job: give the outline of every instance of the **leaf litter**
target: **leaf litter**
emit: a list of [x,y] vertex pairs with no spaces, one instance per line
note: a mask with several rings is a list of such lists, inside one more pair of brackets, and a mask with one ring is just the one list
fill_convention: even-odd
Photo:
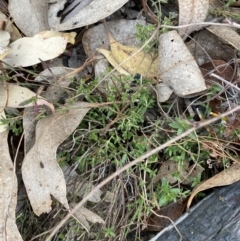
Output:
[[[144,48],[136,38],[136,26],[139,22],[146,27],[146,20],[126,20],[108,21],[105,30],[102,24],[92,27],[84,33],[82,40],[85,52],[90,58],[96,58],[94,64],[99,67],[98,74],[96,68],[95,72],[99,79],[98,87],[103,79],[110,84],[100,86],[106,89],[99,93],[110,94],[109,90],[115,85],[122,92],[122,85],[111,76],[121,78],[141,74],[143,78],[151,80],[149,88],[162,105],[162,111],[168,114],[174,112],[171,106],[166,112],[165,103],[171,103],[173,96],[180,107],[178,112],[185,119],[186,111],[182,110],[181,98],[186,102],[192,98],[207,95],[210,89],[216,84],[229,90],[229,85],[220,81],[222,77],[227,79],[225,69],[214,72],[214,78],[210,71],[216,71],[219,62],[230,72],[235,70],[227,63],[235,54],[234,49],[238,49],[239,35],[230,28],[224,28],[222,35],[218,30],[218,26],[211,26],[206,28],[217,36],[213,42],[221,46],[223,40],[230,44],[229,52],[224,52],[225,48],[220,47],[221,55],[204,47],[207,57],[200,53],[201,47],[208,44],[207,36],[213,36],[204,32],[201,42],[195,37],[207,30],[200,30],[200,23],[206,19],[210,1],[179,1],[179,25],[191,25],[186,27],[161,34],[153,52],[145,52]],[[48,82],[50,86],[40,95],[29,89],[18,84],[6,83],[0,85],[0,93],[1,119],[6,120],[5,111],[6,107],[24,108],[23,124],[25,133],[25,157],[22,166],[22,176],[33,211],[38,216],[44,213],[49,213],[53,208],[52,204],[54,199],[58,201],[69,211],[69,204],[67,193],[83,198],[94,186],[90,182],[84,183],[76,181],[78,188],[73,192],[68,189],[66,184],[73,187],[57,161],[57,148],[70,136],[83,120],[91,108],[88,102],[77,101],[73,104],[59,104],[59,100],[71,89],[72,79],[76,73],[72,68],[47,68],[33,82],[42,85]],[[1,58],[8,68],[32,66],[56,58],[64,52],[68,43],[75,44],[76,33],[61,33],[57,31],[74,29],[94,23],[110,15],[124,5],[128,1],[117,1],[109,3],[107,8],[100,11],[103,4],[101,0],[89,1],[75,1],[69,4],[65,1],[55,1],[31,2],[23,0],[20,8],[15,7],[19,2],[12,0],[9,4],[9,12],[15,23],[27,37],[22,37],[11,22],[7,28],[2,30],[0,37],[1,47]],[[170,157],[161,164],[155,164],[154,170],[158,172],[151,183],[159,187],[162,177],[167,178],[167,182],[174,187],[174,183],[188,185],[203,172],[202,168],[195,168],[200,154],[191,149],[192,154],[186,158],[184,165],[180,166],[177,162]],[[7,193],[4,198],[11,196],[10,204],[2,203],[2,208],[7,209],[12,218],[3,217],[6,227],[6,235],[13,240],[22,240],[15,224],[15,209],[17,197],[17,188],[14,182],[15,174],[8,151],[6,126],[1,124],[1,132],[3,142],[1,146],[4,150],[1,155],[7,157],[9,170],[0,170],[13,177],[7,187]],[[188,202],[188,208],[193,198],[198,192],[217,186],[228,185],[238,181],[238,164],[235,163],[225,170],[201,183],[193,191]],[[107,224],[107,219],[85,207],[81,207],[75,216],[89,233],[90,227],[89,222]],[[230,126],[231,132],[223,132],[226,138],[236,130],[239,123],[234,122],[239,115],[234,116],[224,119]],[[226,101],[222,98],[229,98],[220,94],[222,99],[218,100],[217,109],[213,101],[209,103],[220,113],[226,112]],[[37,117],[39,105],[47,105],[53,112],[39,120]],[[208,155],[221,168],[221,156],[226,154],[223,149],[216,151],[217,155]],[[122,187],[126,194],[143,196],[133,192],[129,181],[134,175],[127,181],[121,176],[126,182]],[[115,70],[114,75],[105,76],[107,68],[99,66],[102,61],[105,67],[108,62]],[[97,203],[101,201],[102,189],[88,201]],[[210,139],[219,133],[213,128],[210,133]],[[234,145],[225,143],[225,147],[234,152]],[[142,179],[141,172],[144,170],[144,183],[148,169],[143,169],[137,175]],[[79,99],[86,101],[86,96],[82,93],[78,93]],[[192,104],[187,109],[190,114],[196,110]],[[26,28],[26,22],[33,16],[33,23]],[[154,216],[154,221],[157,226],[164,225]],[[189,35],[193,36],[193,42],[184,42]],[[229,108],[236,105],[233,99],[228,102]],[[197,108],[197,117],[202,120],[201,110]],[[1,20],[7,23],[8,19],[3,13]],[[119,120],[116,118],[111,120],[110,127]],[[103,54],[107,60],[99,59],[99,53]],[[148,110],[146,119],[153,118]],[[121,117],[123,109],[118,112],[117,118]],[[199,134],[200,141],[199,148],[204,141]],[[177,212],[181,213],[183,208],[176,207]],[[208,82],[206,85],[204,77],[209,75]],[[159,208],[158,200],[154,200],[155,206]],[[70,208],[74,207],[76,203],[70,202]],[[169,128],[167,124],[163,122],[163,128]],[[118,203],[110,202],[111,208]],[[158,231],[159,227],[147,228]],[[113,195],[113,200],[117,199],[118,195]],[[233,82],[237,78],[234,72]],[[180,124],[177,133],[181,133]],[[207,151],[207,147],[202,147],[203,151]],[[156,145],[152,139],[152,147]],[[100,106],[93,103],[93,107]],[[217,148],[217,144],[210,147]],[[122,202],[126,201],[122,195]],[[144,211],[140,216],[145,216]],[[103,170],[109,167],[105,165]],[[2,178],[3,182],[8,179]],[[235,159],[231,157],[231,162]],[[14,230],[10,235],[10,230]],[[157,40],[156,36],[153,41]]]
[[[34,145],[26,155],[23,162],[22,171],[23,180],[34,212],[38,216],[45,212],[47,213],[51,211],[51,206],[52,202],[51,195],[57,199],[63,206],[69,209],[68,202],[66,198],[66,185],[63,173],[56,160],[56,152],[58,147],[75,129],[89,110],[87,107],[87,103],[77,102],[73,105],[68,107],[70,110],[56,113],[48,117],[43,118],[37,123],[36,130],[36,136]],[[52,176],[53,172],[55,176]],[[51,177],[51,181],[48,180]]]
[[1,180],[0,184],[1,198],[0,204],[1,214],[0,216],[1,224],[0,226],[2,231],[0,235],[0,240],[12,240],[21,241],[22,239],[17,227],[15,219],[16,219],[15,212],[16,207],[17,203],[17,180],[14,167],[10,156],[8,144],[8,132],[6,130],[0,133],[0,141],[1,159],[0,172]]

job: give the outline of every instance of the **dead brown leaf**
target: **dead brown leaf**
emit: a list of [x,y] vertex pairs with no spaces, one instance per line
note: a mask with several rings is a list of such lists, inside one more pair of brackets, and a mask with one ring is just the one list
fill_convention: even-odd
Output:
[[68,203],[66,197],[66,185],[63,173],[56,160],[56,152],[58,147],[75,129],[89,110],[87,107],[88,104],[84,102],[77,102],[68,108],[70,109],[57,112],[50,116],[44,118],[39,121],[36,127],[36,136],[34,145],[26,155],[23,162],[22,171],[23,180],[33,209],[36,215],[51,211],[51,203],[52,205],[51,195],[54,197],[68,209]]
[[[154,59],[152,55],[144,53],[137,48],[135,47],[124,45],[114,39],[107,26],[106,22],[104,22],[107,33],[109,39],[111,51],[110,55],[108,50],[102,49],[98,49],[98,51],[102,53],[114,67],[119,68],[123,67],[129,73],[133,75],[137,74],[138,73],[149,79],[153,80],[156,78],[158,65],[158,58]],[[121,64],[121,66],[118,65]]]
[[172,160],[168,160],[163,162],[156,176],[154,177],[152,181],[153,185],[159,182],[163,177],[171,184],[175,183],[179,180],[176,176],[176,174],[174,178],[174,173],[179,175],[178,176],[182,181],[182,183],[186,185],[191,184],[193,178],[196,178],[200,172],[201,173],[204,169],[199,165],[194,164],[194,165],[189,166],[189,162],[185,162],[184,165],[180,165],[176,162]]
[[213,60],[211,61],[206,63],[202,65],[201,66],[201,70],[204,76],[206,81],[211,83],[210,86],[215,82],[224,86],[227,85],[223,83],[218,79],[210,75],[213,73],[214,73],[219,76],[230,82],[233,82],[236,78],[237,76],[233,69],[231,65],[222,60]]
[[213,25],[209,27],[206,28],[210,31],[217,36],[225,41],[230,44],[237,49],[240,50],[240,37],[238,33],[231,28],[230,27],[222,26],[217,26]]
[[227,169],[226,169],[218,174],[196,186],[193,191],[188,201],[187,205],[187,209],[189,209],[190,206],[192,201],[196,194],[204,190],[206,190],[215,187],[229,185],[234,183],[240,180],[240,164],[238,163],[236,163],[232,165]]
[[222,43],[221,39],[207,29],[202,29],[194,38],[191,42],[190,49],[191,47],[191,52],[200,66],[210,61],[215,60],[222,60],[228,63],[231,59],[235,58],[235,54],[233,48],[230,46]]
[[[183,212],[186,207],[186,200],[182,201],[178,200],[176,203],[172,203],[163,208],[162,208],[159,210],[155,211],[155,213],[161,216],[165,216],[169,218],[173,221],[174,221],[180,217],[183,213]],[[169,225],[171,222],[167,219],[163,217],[160,217],[156,215],[154,213],[150,215],[147,221],[147,228],[143,230],[146,231],[160,231]]]
[[17,183],[16,176],[14,172],[13,163],[9,153],[8,140],[8,133],[9,132],[5,131],[0,134],[0,151],[1,155],[0,174],[0,191],[1,195],[0,202],[0,240],[5,241],[5,240],[14,241],[23,241],[19,233],[18,229],[16,225],[15,211],[17,202]]
[[[100,223],[104,224],[105,222],[100,216],[95,213],[84,207],[80,207],[74,214],[74,216],[84,227],[88,232],[90,229],[90,227],[88,221],[92,223]],[[76,205],[76,203],[71,203],[70,206],[72,208],[74,208]]]
[[170,91],[169,94],[174,92],[177,95],[181,97],[187,97],[199,95],[203,92],[207,90],[204,79],[200,70],[195,60],[184,43],[182,39],[176,31],[170,31],[159,36],[159,61],[158,76],[161,81],[162,86],[158,86],[157,90],[158,92],[158,98],[160,102],[166,101],[170,96],[166,96],[165,92],[167,87]]

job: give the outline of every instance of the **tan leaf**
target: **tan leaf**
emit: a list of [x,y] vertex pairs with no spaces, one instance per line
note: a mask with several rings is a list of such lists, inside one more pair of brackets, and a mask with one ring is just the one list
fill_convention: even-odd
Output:
[[72,80],[72,78],[77,74],[73,72],[76,69],[65,67],[60,66],[58,67],[54,67],[46,69],[39,74],[35,79],[35,81],[41,82],[43,81],[47,81],[50,85],[46,91],[46,92],[42,94],[43,97],[52,103],[57,103],[58,101],[61,97],[63,93],[70,84]]
[[196,62],[193,57],[184,43],[182,39],[176,31],[170,31],[159,36],[159,56],[162,56],[159,59],[159,67],[158,69],[159,79],[162,80],[163,86],[159,86],[158,92],[159,96],[159,100],[162,102],[166,101],[166,97],[164,100],[162,97],[166,88],[165,86],[169,86],[178,96],[183,97],[189,97],[199,95],[203,92],[207,90],[204,79],[200,70]]
[[6,47],[8,46],[10,39],[10,34],[6,31],[0,31],[0,42],[1,46]]
[[50,103],[45,100],[40,96],[38,96],[33,92],[27,88],[19,86],[15,84],[6,84],[6,89],[5,89],[3,84],[0,84],[0,108],[5,106],[5,105],[9,107],[23,108],[27,107],[32,106],[36,103],[39,105],[47,105],[53,112],[54,110],[54,106]]
[[35,139],[35,128],[37,123],[36,116],[34,112],[34,108],[32,107],[28,107],[24,109],[23,116],[23,120],[24,138],[24,154],[26,155],[32,147],[34,145]]
[[172,160],[168,160],[163,162],[156,176],[153,178],[152,183],[155,184],[159,182],[163,177],[171,184],[176,183],[180,179],[182,183],[186,185],[190,185],[192,181],[192,179],[197,177],[199,173],[203,172],[203,168],[199,165],[191,165],[190,167],[188,162],[184,162],[183,165],[180,165],[176,162]]
[[57,37],[43,38],[40,34],[33,37],[25,37],[17,40],[9,45],[9,47],[12,51],[3,59],[5,63],[14,67],[19,66],[25,67],[34,65],[43,61],[49,60],[54,58],[58,56],[63,53],[66,47],[67,43],[67,38],[63,37]]
[[22,171],[23,180],[33,209],[36,215],[51,211],[51,203],[52,205],[51,195],[54,197],[68,209],[68,203],[66,197],[66,185],[63,173],[56,160],[56,152],[58,147],[76,128],[89,110],[88,103],[82,102],[77,102],[71,106],[68,106],[67,110],[60,111],[42,119],[38,123],[36,127],[36,136],[34,145],[26,155],[23,162]]
[[178,0],[179,4],[179,25],[195,24],[197,25],[189,26],[184,28],[180,28],[179,31],[179,35],[185,40],[190,33],[199,29],[199,25],[196,24],[204,21],[207,17],[209,5],[209,0]]
[[[73,1],[65,7],[66,0],[64,1],[56,1],[49,5],[49,17],[48,21],[51,29],[61,31],[73,29],[78,28],[85,26],[90,25],[99,21],[100,20],[104,19],[123,6],[129,0],[90,0],[78,1],[80,0]],[[62,16],[58,13],[61,12]],[[64,17],[61,21],[61,19],[64,15]]]
[[0,151],[1,155],[0,174],[0,191],[1,195],[0,202],[0,240],[19,241],[23,241],[19,233],[16,223],[15,211],[17,202],[17,180],[16,176],[14,172],[13,163],[10,156],[9,152],[8,141],[8,133],[9,132],[5,131],[0,134]]
[[12,50],[7,47],[9,43],[10,38],[10,34],[6,31],[0,31],[0,60],[4,59],[6,55],[10,53],[11,51]]
[[89,222],[94,223],[105,223],[105,221],[98,215],[86,208],[82,207],[79,207],[81,208],[77,211],[81,212],[81,213]]
[[0,60],[3,60],[11,51],[12,50],[7,47],[1,46],[0,44]]
[[178,163],[171,160],[166,160],[168,161],[164,161],[161,166],[158,173],[157,174],[153,179],[153,184],[155,184],[160,181],[163,177],[171,184],[175,183],[178,180],[172,174],[177,172],[179,168],[178,167]]
[[157,74],[158,62],[158,58],[154,60],[153,56],[152,56],[141,51],[140,52],[138,48],[124,45],[116,41],[111,34],[108,29],[107,25],[105,24],[106,25],[106,29],[110,43],[111,53],[115,60],[117,61],[118,65],[121,64],[121,68],[122,67],[129,73],[133,75],[137,74],[138,73],[149,79],[153,80],[156,78]]
[[72,32],[66,33],[55,31],[43,31],[37,34],[37,35],[42,37],[44,38],[59,37],[63,37],[67,38],[67,41],[72,44],[76,43],[75,42],[75,38],[77,34],[76,32]]
[[[90,229],[90,225],[89,227],[88,221],[92,223],[100,223],[104,224],[105,222],[100,216],[95,213],[84,207],[80,207],[74,214],[74,216],[84,227],[88,232]],[[70,206],[72,208],[74,208],[76,204],[77,203],[71,203]]]
[[[0,111],[0,121],[6,118],[6,117],[3,107],[0,107],[1,108]],[[5,132],[8,126],[4,125],[1,123],[0,124],[0,133],[4,132],[4,130]]]
[[37,33],[41,31],[47,30],[49,29],[48,20],[48,0],[40,0],[42,1],[36,0],[20,0],[22,1],[16,0],[10,0],[9,3],[8,9],[10,13],[11,16],[18,27],[26,36],[31,37]]
[[[6,84],[6,85],[5,89],[3,84],[0,84],[0,120],[5,118],[4,107],[9,106],[7,107],[23,108],[32,106],[36,104],[39,105],[47,105],[54,113],[54,106],[50,103],[48,102],[40,96],[38,96],[33,92],[27,88],[19,86],[15,84]],[[7,126],[1,125],[0,126],[0,133],[5,130],[6,130]],[[31,111],[31,115],[35,117],[32,118],[35,119],[36,117],[32,109]],[[27,132],[26,134],[25,132],[26,136],[28,136]],[[8,98],[7,100],[5,99]]]
[[105,56],[110,64],[121,74],[126,75],[130,75],[130,73],[126,71],[123,67],[119,65],[119,61],[118,63],[117,61],[114,57],[111,51],[104,49],[97,49],[98,51],[99,52]]
[[233,29],[229,27],[223,26],[216,26],[212,25],[214,26],[207,27],[207,29],[220,38],[227,42],[235,48],[239,50],[240,50],[240,37],[238,33]]
[[[41,81],[46,81],[50,84],[46,91],[47,92],[42,93],[42,96],[52,103],[57,103],[59,99],[62,95],[65,90],[66,86],[67,88],[71,82],[71,77],[72,79],[75,75],[76,74],[70,75],[68,74],[74,71],[74,69],[72,68],[63,67],[59,66],[61,67],[56,67],[48,68],[43,71],[36,77],[34,81],[43,82]],[[35,133],[36,119],[36,115],[32,107],[28,107],[30,108],[25,108],[23,116],[24,139],[24,150],[26,154],[30,149],[34,143]]]
[[236,163],[235,163],[228,168],[209,179],[203,182],[194,188],[194,189],[189,199],[187,205],[188,210],[190,206],[193,199],[196,194],[204,190],[206,190],[215,187],[229,185],[234,183],[240,180],[240,164]]
[[[146,21],[144,20],[128,20],[123,19],[119,20],[116,20],[107,22],[109,30],[116,40],[124,45],[137,47],[141,44],[139,40],[137,40],[136,35],[136,26],[139,24],[143,26],[146,26]],[[103,23],[93,27],[89,29],[84,33],[83,37],[82,42],[84,49],[84,50],[89,57],[93,57],[97,54],[96,50],[100,48],[105,48],[109,50],[110,50],[110,45],[108,37]],[[125,27],[128,26],[127,28]]]
[[[68,166],[67,166],[62,167],[62,168],[67,186],[67,192],[68,192],[75,195],[79,197],[83,197],[87,195],[95,186],[92,183],[88,182],[83,182],[80,177],[79,175],[72,167]],[[100,202],[101,198],[102,192],[99,188],[89,199],[88,197],[88,201],[96,203]]]
[[17,29],[13,23],[12,19],[8,18],[8,21],[7,19],[5,30],[9,33],[11,38],[10,39],[11,42],[15,41],[20,38],[22,38],[22,36],[18,29],[18,27]]

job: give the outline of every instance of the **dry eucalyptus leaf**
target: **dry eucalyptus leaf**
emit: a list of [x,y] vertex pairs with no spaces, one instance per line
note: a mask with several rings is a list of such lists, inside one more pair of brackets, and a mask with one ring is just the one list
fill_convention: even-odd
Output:
[[[50,84],[46,91],[42,93],[42,96],[52,103],[57,103],[60,98],[65,90],[66,86],[67,88],[71,82],[71,78],[75,75],[69,75],[70,73],[74,71],[74,69],[73,68],[61,67],[53,67],[47,69],[43,71],[36,77],[34,81],[40,82],[45,81],[49,83]],[[23,122],[24,134],[25,134],[24,138],[25,154],[30,150],[34,143],[35,134],[36,118],[33,107],[27,107],[29,108],[25,108],[23,116]]]
[[126,75],[130,75],[130,73],[125,70],[114,57],[111,51],[104,49],[98,49],[98,53],[99,52],[104,55],[110,64],[121,74]]
[[11,16],[18,27],[26,36],[31,37],[40,32],[45,30],[49,30],[48,19],[48,0],[20,0],[22,1],[16,0],[9,0],[8,10],[9,10]]
[[199,66],[208,62],[210,62],[213,60],[222,60],[226,62],[228,62],[232,59],[237,57],[236,56],[234,49],[229,45],[223,44],[222,42],[217,36],[206,29],[202,29],[194,38],[191,42],[187,43],[187,45],[191,44],[191,50],[190,50],[193,55]]
[[[69,4],[65,10],[64,7],[67,0],[56,1],[57,2],[49,4],[49,17],[48,21],[51,29],[61,31],[68,30],[85,26],[98,22],[100,20],[104,19],[123,6],[129,0],[86,0],[82,1],[80,0],[76,0]],[[61,13],[63,17],[59,16],[59,11],[63,11]]]
[[56,160],[56,152],[58,147],[75,129],[79,124],[89,110],[88,105],[90,104],[83,102],[77,102],[65,109],[42,119],[37,123],[36,130],[36,136],[34,145],[27,154],[24,159],[22,169],[22,176],[31,205],[35,214],[39,216],[43,213],[51,211],[51,203],[52,205],[51,195],[55,198],[67,208],[68,208],[68,203],[66,197],[66,185],[63,173]]
[[91,231],[90,230],[90,226],[87,220],[81,213],[81,211],[79,212],[75,212],[73,216],[77,219],[80,224],[84,227],[87,232]]
[[202,191],[215,187],[229,185],[234,183],[240,180],[240,164],[238,163],[236,163],[232,165],[227,169],[226,169],[209,179],[196,186],[193,191],[190,197],[189,198],[187,205],[188,210],[190,206],[192,201],[196,194]]
[[[146,21],[142,20],[118,20],[114,21],[107,22],[109,30],[115,39],[125,45],[137,47],[139,47],[140,43],[136,38],[135,34],[136,32],[136,25],[139,24],[143,26],[147,25],[146,24]],[[82,42],[83,44],[84,50],[89,57],[95,56],[97,54],[97,50],[98,48],[102,48],[110,50],[110,43],[103,24],[100,24],[96,26],[91,28],[84,33]]]
[[[90,225],[89,227],[88,221],[92,223],[100,223],[105,224],[105,222],[100,216],[95,213],[84,207],[80,207],[74,214],[74,216],[86,229],[88,232],[90,229]],[[74,208],[76,205],[76,203],[71,203],[70,206],[72,208]]]
[[50,103],[45,100],[40,96],[38,96],[33,92],[27,88],[19,86],[15,84],[6,84],[7,91],[6,89],[5,91],[4,84],[0,84],[0,108],[5,106],[5,105],[9,107],[23,108],[27,107],[32,106],[35,104],[42,105],[47,105],[53,112],[54,110],[54,106]]
[[[79,197],[83,197],[89,193],[94,187],[94,186],[92,183],[88,182],[82,182],[84,181],[80,180],[80,177],[73,167],[66,166],[62,167],[62,168],[67,186],[67,191],[70,193],[75,195]],[[101,198],[102,192],[99,188],[88,200],[89,201],[96,203],[100,202]]]
[[7,54],[9,54],[11,51],[11,49],[7,47],[9,43],[10,39],[10,34],[6,31],[0,31],[0,60],[3,60]]
[[15,41],[23,36],[21,34],[19,31],[14,25],[11,19],[9,18],[7,22],[6,21],[6,25],[5,30],[9,33],[11,37],[10,40],[11,42]]
[[153,184],[155,184],[160,181],[163,177],[171,184],[172,184],[178,181],[177,180],[173,175],[174,173],[178,172],[178,163],[171,160],[168,160],[163,162],[157,174],[153,179]]
[[176,31],[170,31],[159,36],[159,61],[158,76],[160,80],[163,83],[162,86],[158,87],[158,98],[160,102],[166,101],[170,96],[167,97],[164,92],[167,86],[172,89],[175,94],[181,97],[190,97],[199,95],[203,92],[207,90],[204,79],[200,70],[196,62],[193,57],[184,43],[182,39]]
[[197,177],[199,173],[203,172],[203,168],[199,165],[191,165],[190,167],[188,162],[185,162],[184,165],[180,165],[176,162],[172,160],[168,160],[163,162],[157,174],[153,179],[153,184],[155,184],[159,182],[163,177],[171,184],[176,183],[179,179],[180,178],[181,179],[183,184],[188,185],[192,184],[192,179]]
[[204,21],[207,17],[209,5],[209,0],[178,0],[179,4],[179,25],[195,24],[197,25],[194,25],[179,29],[179,35],[185,40],[190,33],[199,29],[200,26],[196,24]]
[[67,42],[73,44],[75,43],[75,38],[77,34],[76,32],[72,32],[66,33],[55,31],[43,31],[37,34],[40,37],[44,38],[59,37],[63,37],[67,38]]
[[0,240],[19,241],[23,241],[19,233],[16,223],[15,211],[17,202],[17,180],[16,176],[14,172],[13,163],[9,153],[8,140],[8,133],[9,132],[5,131],[0,134],[0,151],[1,155],[0,174],[0,191],[1,195],[0,202]]
[[[99,83],[98,90],[102,93],[107,94],[109,90],[113,85],[117,87],[120,91],[121,89],[122,91],[123,87],[119,81],[116,81],[116,80],[121,78],[121,76],[120,75],[125,73],[127,75],[128,73],[123,69],[115,69],[120,71],[115,71],[111,72],[111,75],[108,75],[109,71],[109,63],[107,59],[99,59],[96,64],[94,68],[95,76]],[[121,71],[124,70],[124,72]]]
[[9,47],[12,51],[3,59],[5,63],[14,67],[19,66],[25,67],[34,65],[43,61],[50,60],[58,56],[63,53],[66,47],[67,43],[67,37],[52,37],[48,38],[42,37],[40,34],[33,37],[25,37],[17,40],[9,45]]
[[[6,118],[5,112],[3,108],[4,107],[0,107],[0,122],[1,120]],[[7,126],[2,124],[1,122],[0,125],[0,133],[4,132],[7,128]]]
[[7,17],[4,13],[0,11],[0,21],[2,21],[6,22],[7,21]]
[[6,31],[0,31],[0,44],[1,48],[3,45],[3,47],[7,47],[9,43],[10,39],[10,34]]
[[[34,80],[38,82],[47,81],[50,85],[46,91],[46,92],[42,94],[42,96],[52,103],[57,103],[58,101],[61,97],[63,93],[70,84],[71,83],[71,79],[77,74],[73,71],[76,69],[65,67],[59,66],[61,67],[54,67],[47,69],[46,69],[39,74]],[[72,75],[71,72],[72,72],[74,73]]]
[[89,222],[94,223],[105,223],[105,221],[98,215],[86,208],[82,207],[80,207],[80,209],[76,212],[81,212],[81,213]]
[[7,47],[1,46],[1,43],[0,46],[0,60],[3,60],[11,51],[12,50]]
[[36,118],[36,114],[34,112],[34,107],[27,107],[24,109],[23,116],[23,120],[24,138],[24,154],[26,155],[29,150],[31,149],[34,144],[35,140],[35,129],[37,122]]
[[134,75],[138,73],[149,79],[153,80],[156,79],[157,74],[158,62],[158,58],[154,59],[152,55],[148,54],[145,53],[139,50],[138,48],[125,45],[122,44],[114,39],[108,28],[106,23],[105,31],[106,29],[108,37],[109,38],[111,53],[104,49],[98,49],[99,53],[100,51],[116,69],[123,68],[129,73],[132,75]]
[[240,37],[238,33],[233,29],[229,27],[223,26],[217,26],[214,25],[207,27],[207,29],[217,36],[225,41],[229,44],[233,46],[235,48],[239,50],[240,50]]
[[[5,24],[3,29],[4,29],[6,33],[7,32],[10,38],[11,42],[17,40],[17,39],[22,37],[19,31],[14,25],[12,19],[11,19],[4,14],[0,12],[0,18]],[[7,46],[9,42],[9,37],[7,43],[5,46]],[[1,42],[2,42],[2,38],[0,41]],[[3,32],[4,32],[4,31],[0,31]]]

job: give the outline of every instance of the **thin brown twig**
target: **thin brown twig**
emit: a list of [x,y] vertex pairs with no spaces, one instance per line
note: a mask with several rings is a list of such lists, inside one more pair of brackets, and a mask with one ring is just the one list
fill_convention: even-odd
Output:
[[84,63],[83,65],[78,68],[77,68],[73,71],[61,77],[58,81],[59,82],[63,81],[65,78],[70,77],[75,75],[83,70],[95,60],[97,59],[96,57],[92,57],[92,58],[87,59]]
[[147,3],[146,0],[142,0],[142,3],[143,9],[146,15],[151,19],[153,23],[157,24],[159,21],[158,17],[152,12]]
[[173,220],[170,218],[166,216],[157,214],[157,213],[152,210],[150,211],[155,214],[157,216],[161,218],[163,218],[167,219],[171,222],[173,226],[176,230],[180,237],[179,241],[182,241],[182,239],[183,241],[182,236],[180,232],[176,226]]
[[205,27],[213,25],[218,26],[224,26],[236,28],[240,28],[240,24],[228,20],[228,23],[223,23],[207,22],[203,22],[188,24],[176,26],[166,25],[159,25],[159,28],[164,28],[175,29],[186,28],[186,27],[199,25]]
[[53,230],[52,232],[46,240],[46,241],[50,241],[51,239],[56,233],[65,223],[89,198],[97,191],[105,185],[110,181],[116,177],[121,173],[125,171],[131,167],[137,164],[142,162],[146,159],[164,149],[170,145],[176,142],[195,131],[198,129],[215,122],[220,119],[233,113],[240,109],[240,105],[218,116],[203,122],[193,124],[193,127],[184,132],[178,136],[175,137],[171,139],[163,144],[152,150],[147,152],[131,162],[122,167],[105,179],[94,188],[71,210]]

